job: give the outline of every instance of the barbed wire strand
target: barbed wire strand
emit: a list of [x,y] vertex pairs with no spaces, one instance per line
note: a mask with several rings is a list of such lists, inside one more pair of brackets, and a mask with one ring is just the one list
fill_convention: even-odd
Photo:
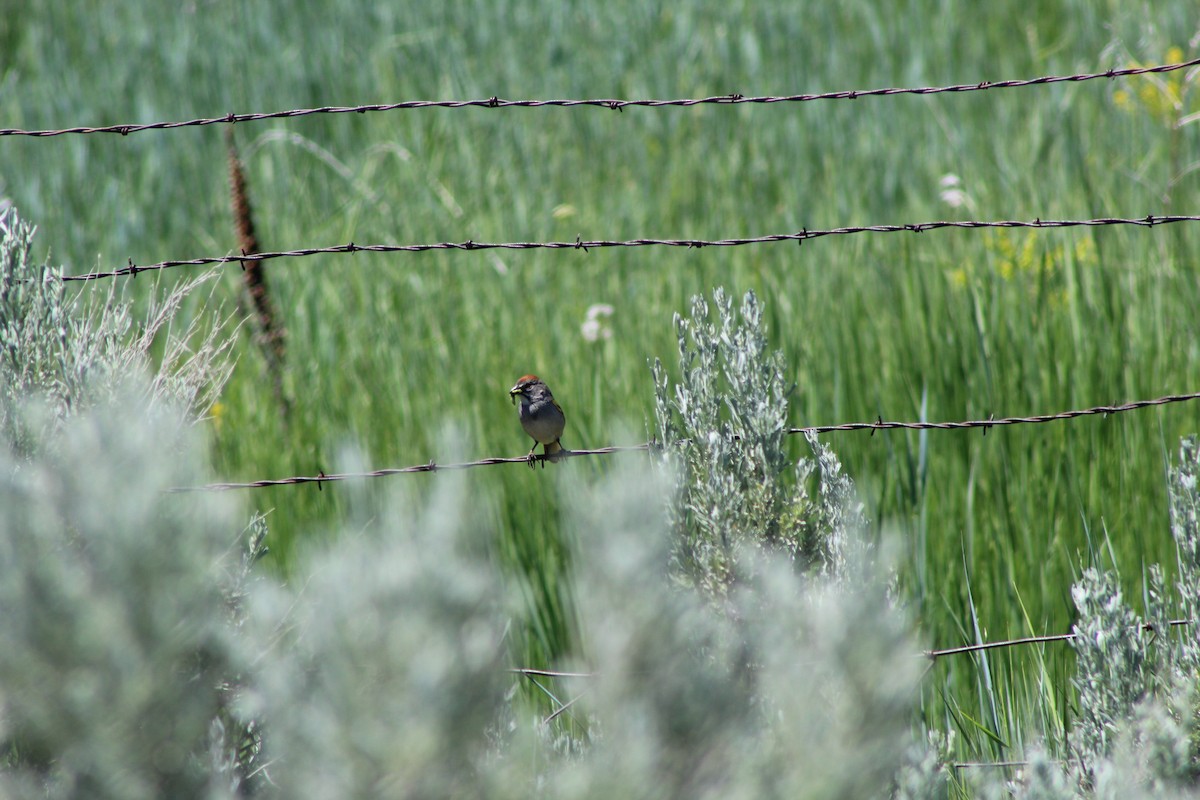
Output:
[[888,422],[881,420],[871,423],[851,423],[839,425],[792,428],[786,432],[790,434],[838,432],[869,429],[873,431],[893,429],[937,430],[981,428],[985,430],[995,427],[1022,424],[1038,424],[1086,416],[1115,414],[1155,406],[1200,399],[1200,392],[1170,395],[1153,399],[1132,401],[1116,405],[1100,406],[1041,415],[1008,417],[995,419],[948,422]]
[[[1076,637],[1076,633],[1065,633],[1024,637],[939,649],[927,650],[913,655],[933,661],[943,657],[1031,644],[1040,644],[1070,641]],[[507,672],[528,677],[575,678],[591,678],[599,674],[593,671],[581,672],[569,672],[521,667],[508,669]],[[1191,619],[1177,619],[1168,621],[1167,625],[1171,628],[1192,625],[1195,621]],[[1155,627],[1154,623],[1146,622],[1136,626],[1139,631],[1154,631]]]
[[[934,661],[941,657],[1030,644],[1050,643],[1074,640],[1076,633],[1034,636],[941,649],[923,651],[919,656]],[[530,668],[510,668],[508,672],[526,677],[554,702],[559,704],[559,708],[543,720],[543,725],[548,724],[563,713],[568,711],[584,694],[581,693],[565,704],[546,687],[536,680],[540,677],[589,679],[596,676],[597,672],[567,672]],[[1007,761],[1003,762],[963,762],[953,764],[956,769],[1023,766],[1024,761]],[[1194,624],[1192,619],[1178,619],[1167,622],[1169,628]],[[1143,631],[1154,631],[1154,623],[1144,623],[1137,627]]]
[[[389,468],[364,472],[302,476],[237,483],[233,482],[213,483],[201,486],[169,488],[168,492],[222,491],[314,483],[318,484],[405,474],[424,473],[508,464],[534,465],[539,462],[564,460],[571,458],[629,452],[647,452],[660,446],[655,441],[636,445],[611,446],[594,449],[560,451],[553,456],[537,454],[521,457],[495,457],[466,462],[439,464],[433,461],[422,464],[399,468]],[[883,421],[789,428],[787,434],[797,434],[899,429],[922,430],[940,430],[982,428],[985,432],[994,427],[1022,424],[1038,424],[1087,416],[1115,414],[1149,407],[1200,399],[1200,392],[1161,397],[1043,415],[946,422],[895,422]]]
[[[990,642],[986,642],[941,649],[924,651],[921,655],[933,662],[942,657],[1011,647],[1029,644],[1040,644],[1074,640],[1076,634],[1071,633],[1033,636]],[[1168,621],[1168,626],[1172,628],[1194,624],[1192,619],[1177,619]],[[1144,623],[1139,627],[1144,631],[1154,631],[1154,623]]]
[[182,128],[301,117],[313,115],[381,112],[435,108],[457,109],[464,108],[546,108],[597,107],[619,111],[631,107],[652,108],[718,105],[795,103],[822,100],[853,100],[861,98],[906,95],[932,95],[946,93],[960,93],[1063,83],[1075,83],[1104,78],[1112,79],[1139,75],[1165,73],[1200,65],[1198,58],[1189,61],[1144,67],[1134,67],[1068,75],[992,81],[934,87],[865,89],[783,95],[748,96],[736,93],[696,98],[672,99],[589,99],[508,100],[494,96],[485,99],[432,101],[420,100],[350,106],[328,106],[261,113],[230,113],[223,116],[141,124],[118,124],[94,127],[78,126],[59,129],[30,130],[15,128],[0,129],[0,136],[52,137],[68,134],[91,134],[106,133],[124,135],[152,130],[170,130]]
[[388,468],[364,472],[331,474],[320,473],[314,476],[299,476],[280,479],[271,479],[242,483],[217,483],[193,487],[174,487],[166,490],[171,493],[203,491],[219,491],[312,483],[320,484],[358,479],[376,478],[404,474],[425,473],[509,464],[527,465],[545,461],[557,461],[569,458],[625,452],[647,451],[651,446],[647,444],[605,447],[588,450],[563,450],[550,457],[540,454],[517,457],[491,457],[468,462],[440,464],[432,462],[399,468]]
[[1065,220],[937,221],[892,225],[853,226],[742,238],[692,239],[641,238],[626,240],[592,240],[525,242],[478,242],[474,241],[397,245],[378,244],[368,245],[348,244],[281,251],[205,257],[182,260],[169,260],[143,266],[137,265],[130,259],[127,266],[110,270],[47,279],[66,281],[89,281],[104,278],[127,276],[179,267],[255,262],[284,258],[298,258],[328,254],[389,253],[415,253],[443,250],[473,251],[496,250],[573,249],[588,252],[593,249],[660,246],[685,248],[726,247],[794,241],[802,245],[806,241],[825,237],[870,233],[922,232],[945,229],[971,229],[1018,228],[1052,229],[1120,225],[1151,227],[1183,222],[1200,222],[1200,215],[1149,215],[1137,218],[1108,217],[1078,220]]

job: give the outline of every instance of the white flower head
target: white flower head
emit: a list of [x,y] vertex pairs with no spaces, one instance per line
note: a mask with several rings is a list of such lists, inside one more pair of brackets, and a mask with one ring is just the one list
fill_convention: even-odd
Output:
[[970,204],[970,199],[967,193],[961,187],[962,181],[956,174],[948,173],[940,177],[939,184],[941,188],[940,195],[941,201],[954,208],[958,208]]
[[586,341],[592,342],[612,338],[612,330],[607,320],[614,314],[614,307],[609,304],[600,303],[591,305],[586,312],[584,321],[581,326],[581,334]]

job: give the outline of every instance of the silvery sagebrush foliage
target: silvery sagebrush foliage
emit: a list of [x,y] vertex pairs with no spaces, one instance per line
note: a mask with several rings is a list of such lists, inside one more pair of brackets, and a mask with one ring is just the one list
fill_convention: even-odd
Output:
[[401,798],[485,796],[489,773],[486,768],[493,744],[487,735],[503,701],[506,681],[503,636],[511,604],[481,541],[463,519],[463,481],[447,474],[433,499],[422,509],[406,498],[356,500],[358,522],[331,547],[310,552],[297,567],[298,580],[287,586],[260,583],[248,599],[254,640],[268,644],[259,657],[247,708],[265,721],[264,748],[272,795],[289,799],[345,797]]
[[[31,251],[35,229],[11,207],[0,210],[0,434],[26,453],[34,440],[48,441],[36,429],[53,425],[93,403],[130,390],[127,375],[150,375],[150,383],[140,387],[154,403],[167,402],[188,410],[197,419],[219,393],[233,366],[229,352],[235,338],[226,335],[224,323],[204,324],[199,317],[176,331],[178,312],[187,297],[217,274],[213,272],[178,285],[163,296],[152,292],[144,318],[135,318],[131,305],[111,281],[106,291],[91,287],[76,294],[60,278],[62,269],[33,263]],[[39,415],[16,411],[25,397],[37,394],[44,412]],[[161,334],[166,339],[157,367],[152,363],[151,348]]]
[[1151,633],[1142,628],[1141,620],[1125,602],[1114,574],[1088,567],[1072,589],[1072,597],[1080,616],[1073,628],[1077,665],[1074,683],[1079,699],[1079,710],[1072,737],[1072,760],[1081,765],[1085,778],[1090,776],[1091,767],[1097,760],[1111,755],[1119,725],[1129,719],[1135,705],[1146,693],[1150,679],[1148,649]]
[[905,617],[888,601],[885,583],[861,558],[847,559],[845,580],[798,574],[788,554],[772,548],[742,554],[745,577],[729,588],[719,610],[703,588],[671,580],[673,535],[663,510],[662,495],[675,484],[661,469],[613,475],[605,486],[573,494],[578,550],[574,563],[582,638],[590,677],[567,681],[562,699],[574,702],[566,713],[588,723],[593,738],[583,757],[560,763],[541,778],[546,797],[569,798],[825,798],[886,796],[911,744],[912,707],[922,666]]
[[1024,765],[1013,779],[1002,777],[1002,773],[986,772],[968,776],[973,792],[969,795],[987,800],[1009,800],[1016,797],[1025,800],[1070,800],[1081,797],[1061,762],[1054,758],[1041,747],[1033,747],[1026,755]]
[[[1200,651],[1195,623],[1174,632],[1169,624],[1169,600],[1162,571],[1155,565],[1146,572],[1147,619],[1143,620],[1125,607],[1113,577],[1087,573],[1073,591],[1081,616],[1074,645],[1078,656],[1076,687],[1080,695],[1080,715],[1072,741],[1080,750],[1077,769],[1084,786],[1094,782],[1097,796],[1122,796],[1138,790],[1157,796],[1192,785],[1200,775],[1200,722],[1198,718]],[[1195,437],[1181,441],[1176,464],[1168,470],[1168,494],[1171,528],[1178,555],[1177,606],[1185,619],[1195,620],[1200,599],[1200,455]]]
[[[730,589],[739,572],[739,564],[753,552],[765,548],[783,551],[806,570],[837,576],[844,571],[852,531],[865,523],[851,483],[833,453],[813,436],[807,437],[816,459],[793,460],[786,452],[788,397],[793,388],[785,376],[782,354],[769,351],[761,307],[753,291],[745,295],[738,313],[722,288],[714,291],[715,318],[703,296],[693,298],[690,318],[676,315],[680,376],[678,385],[671,386],[665,366],[657,358],[652,366],[656,392],[656,437],[678,480],[670,493],[669,520],[675,540],[675,575],[719,598]],[[817,498],[810,497],[807,484],[815,471],[819,487]]]
[[[267,777],[262,761],[262,729],[260,720],[244,712],[246,704],[242,702],[247,678],[246,671],[224,675],[218,687],[222,702],[218,713],[210,722],[208,740],[208,762],[215,779],[235,796],[241,797],[258,793]],[[249,619],[248,600],[251,590],[262,579],[255,570],[256,563],[268,552],[267,540],[269,532],[265,515],[256,512],[242,534],[241,559],[225,558],[219,562],[223,572],[222,584],[225,601],[225,625],[241,644],[252,648],[253,627],[247,624]]]
[[[1178,564],[1178,591],[1181,616],[1186,619],[1200,620],[1200,484],[1200,440],[1193,436],[1181,440],[1177,464],[1170,469],[1168,478],[1170,519],[1173,537],[1176,543]],[[1200,624],[1182,631],[1178,656],[1178,670],[1183,673],[1200,674]]]
[[931,730],[926,732],[926,741],[914,741],[910,746],[906,758],[897,773],[891,795],[892,800],[923,800],[947,797],[951,780],[950,761],[954,738],[954,731],[944,734],[938,731]]
[[1182,440],[1177,461],[1168,471],[1168,494],[1172,535],[1177,545],[1178,569],[1173,604],[1163,571],[1155,564],[1145,570],[1145,618],[1138,616],[1125,601],[1114,573],[1087,568],[1071,591],[1079,616],[1072,645],[1077,654],[1077,671],[1073,681],[1078,697],[1078,716],[1069,736],[1070,748],[1065,764],[1049,760],[1043,751],[1034,750],[1022,780],[1006,784],[981,778],[975,782],[981,796],[1032,798],[1153,798],[1194,797],[1200,773],[1200,650],[1195,623],[1172,630],[1170,607],[1176,604],[1185,619],[1196,620],[1200,596],[1200,448],[1194,436]]
[[230,784],[210,769],[210,724],[228,713],[228,687],[246,665],[227,621],[228,603],[240,565],[238,530],[226,498],[165,493],[167,487],[200,482],[201,449],[186,416],[162,403],[150,406],[145,385],[113,389],[113,401],[102,401],[56,425],[38,428],[54,441],[28,441],[34,456],[0,443],[0,671],[0,797],[98,798],[221,797],[230,793]]
[[[182,284],[162,298],[150,297],[144,319],[112,287],[69,295],[57,269],[35,265],[30,257],[34,231],[11,206],[0,210],[0,494],[0,560],[3,619],[0,623],[0,784],[3,796],[95,797],[218,796],[237,789],[254,760],[253,723],[237,719],[231,709],[238,690],[240,662],[229,636],[250,564],[229,554],[233,541],[226,503],[168,502],[160,490],[173,483],[197,482],[200,451],[187,430],[219,392],[232,366],[222,323],[175,325],[184,298],[212,275]],[[156,370],[152,368],[151,346],[160,336],[166,341]],[[261,550],[262,530],[251,538],[251,551]]]
[[[1173,693],[1145,698],[1134,707],[1131,717],[1121,730],[1111,760],[1101,760],[1096,771],[1096,796],[1101,798],[1195,796],[1194,788],[1197,775],[1195,735],[1198,729],[1195,708],[1195,686],[1180,686]],[[1194,682],[1197,676],[1193,675],[1186,682]]]
[[873,567],[857,560],[847,563],[847,581],[798,576],[787,554],[765,550],[725,600],[731,614],[715,608],[704,591],[669,579],[671,542],[662,506],[663,472],[634,469],[620,471],[599,485],[568,485],[573,513],[569,521],[584,663],[590,675],[555,687],[566,707],[558,722],[572,721],[585,737],[566,746],[554,720],[525,724],[527,711],[512,705],[502,639],[505,623],[516,607],[463,513],[461,482],[445,482],[421,511],[403,500],[360,507],[354,533],[341,537],[335,548],[310,551],[289,587],[260,581],[248,595],[250,641],[266,643],[246,696],[245,713],[264,720],[263,756],[269,781],[259,788],[267,796],[639,798],[886,797],[911,744],[912,707],[922,666],[905,617],[893,608]]

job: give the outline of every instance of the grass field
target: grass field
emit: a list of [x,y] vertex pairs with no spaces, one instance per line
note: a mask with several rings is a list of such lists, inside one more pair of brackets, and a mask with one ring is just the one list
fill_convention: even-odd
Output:
[[[647,359],[674,364],[673,318],[696,293],[757,291],[795,382],[793,425],[893,419],[955,420],[1044,413],[1197,390],[1200,385],[1200,229],[1182,225],[1042,231],[960,231],[831,237],[807,243],[688,250],[675,248],[328,256],[269,262],[267,276],[288,335],[285,383],[294,407],[285,425],[250,336],[243,333],[237,369],[210,423],[215,476],[235,481],[339,470],[345,443],[361,444],[370,468],[524,453],[527,445],[505,391],[524,372],[542,375],[566,410],[568,448],[644,441],[654,400]],[[1177,74],[970,93],[744,106],[653,109],[444,109],[322,116],[236,125],[263,248],[273,250],[342,244],[752,236],[821,228],[950,219],[1062,219],[1195,212],[1199,126],[1174,126],[1198,108],[1195,87]],[[940,2],[810,4],[719,2],[333,4],[297,13],[250,2],[130,3],[102,11],[59,0],[19,9],[0,1],[0,118],[4,127],[41,128],[169,120],[286,108],[435,99],[754,95],[962,83],[1092,71],[1196,57],[1194,7],[1184,2],[1154,3],[1154,17],[1124,2]],[[900,583],[931,646],[991,639],[1070,630],[1070,586],[1083,565],[1116,563],[1129,596],[1137,597],[1145,564],[1174,562],[1163,473],[1180,437],[1200,427],[1195,403],[1118,415],[995,430],[829,434],[826,438],[854,478],[882,534],[900,541]],[[141,134],[0,139],[0,194],[40,227],[39,248],[69,272],[235,252],[221,125]],[[539,470],[492,468],[471,471],[466,482],[503,564],[526,585],[530,614],[516,651],[527,666],[545,665],[569,647],[573,630],[557,470],[597,479],[622,455]],[[987,683],[978,661],[943,658],[927,674],[923,711],[930,725],[960,730],[959,758],[996,758],[1037,734],[1059,739],[1070,712],[1068,650],[1054,644],[990,657]],[[297,546],[345,523],[345,488],[274,488],[242,494],[247,509],[269,510],[274,561],[285,573]],[[610,337],[592,341],[580,331],[589,306],[611,304]],[[241,273],[231,266],[217,294],[235,305]],[[389,477],[426,491],[438,476]]]

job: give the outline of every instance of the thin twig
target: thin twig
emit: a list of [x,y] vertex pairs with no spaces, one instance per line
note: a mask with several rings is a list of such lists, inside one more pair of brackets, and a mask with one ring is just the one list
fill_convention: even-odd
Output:
[[586,692],[581,692],[581,693],[566,703],[561,705],[560,708],[552,713],[543,720],[543,725],[547,725],[574,705],[577,701],[581,699]]
[[591,672],[568,672],[526,668],[512,668],[507,672],[529,676],[569,678],[588,678],[592,677],[597,673]]

